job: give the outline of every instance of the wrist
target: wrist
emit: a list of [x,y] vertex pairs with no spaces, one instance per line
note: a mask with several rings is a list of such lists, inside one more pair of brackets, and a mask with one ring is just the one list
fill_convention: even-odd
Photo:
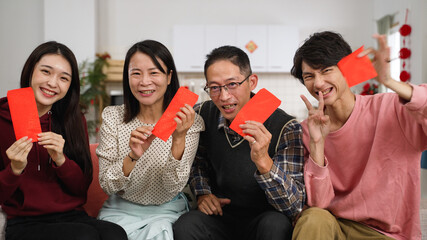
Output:
[[256,165],[259,173],[262,175],[267,173],[271,170],[273,163],[272,159],[268,157],[266,157],[259,161],[257,161]]
[[398,82],[390,77],[387,77],[387,78],[380,82],[381,83],[386,87],[391,89],[392,88],[394,83],[396,82]]
[[186,133],[182,133],[184,134],[178,134],[172,135],[172,141],[179,142],[185,142],[185,139]]
[[319,141],[318,143],[310,142],[310,156],[314,162],[321,166],[324,166],[324,141]]
[[127,155],[132,162],[136,162],[139,158],[138,157],[134,157],[132,154],[132,152],[129,152],[128,155]]
[[57,167],[59,167],[63,165],[65,161],[65,156],[62,156],[55,160],[56,159],[52,159]]
[[11,170],[14,175],[19,176],[21,175],[25,168],[19,169],[18,168],[14,168],[12,164],[10,166]]

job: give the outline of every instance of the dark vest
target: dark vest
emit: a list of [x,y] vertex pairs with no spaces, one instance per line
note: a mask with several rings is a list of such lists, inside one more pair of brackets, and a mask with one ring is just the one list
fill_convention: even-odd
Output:
[[[248,142],[242,138],[240,142],[232,146],[230,141],[227,139],[227,135],[224,128],[218,129],[218,120],[221,113],[212,101],[207,101],[200,106],[199,113],[205,122],[206,130],[200,134],[200,143],[206,147],[207,153],[207,158],[213,170],[210,177],[210,184],[212,192],[218,197],[222,197],[231,199],[231,203],[229,207],[243,210],[249,208],[253,211],[264,211],[273,207],[268,203],[264,192],[255,179],[254,174],[257,170],[255,165],[250,158],[250,147]],[[268,151],[270,157],[273,158],[277,151],[278,144],[286,123],[295,118],[285,113],[282,109],[278,109],[265,121],[264,125],[268,131],[272,134],[272,139]]]

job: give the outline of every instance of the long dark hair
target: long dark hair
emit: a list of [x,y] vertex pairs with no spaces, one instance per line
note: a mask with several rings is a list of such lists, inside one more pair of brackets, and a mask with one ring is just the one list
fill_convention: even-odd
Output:
[[[127,52],[124,64],[123,73],[123,94],[125,110],[124,118],[124,122],[127,123],[131,121],[135,117],[136,117],[140,110],[140,106],[138,101],[133,95],[130,88],[128,70],[131,57],[137,52],[140,52],[148,55],[159,70],[167,75],[172,71],[171,82],[167,87],[166,91],[164,95],[163,110],[166,109],[179,88],[179,82],[177,73],[174,61],[170,52],[164,45],[159,42],[152,40],[147,40],[136,43]],[[158,57],[165,65],[167,69],[163,69],[163,68],[157,59]]]
[[31,86],[31,80],[35,66],[45,54],[57,54],[63,56],[69,63],[71,67],[71,82],[70,87],[65,97],[54,103],[51,109],[52,115],[52,131],[61,135],[65,140],[64,150],[63,151],[66,156],[76,162],[80,167],[87,178],[91,181],[93,169],[85,126],[86,126],[82,120],[82,113],[79,106],[80,86],[78,67],[76,59],[72,51],[66,46],[60,43],[53,41],[49,41],[38,46],[31,54],[28,58],[22,70],[20,84],[22,88]]

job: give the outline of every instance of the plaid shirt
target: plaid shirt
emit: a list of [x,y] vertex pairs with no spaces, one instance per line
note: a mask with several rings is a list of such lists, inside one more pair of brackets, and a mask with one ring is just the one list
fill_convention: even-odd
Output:
[[[303,173],[304,155],[304,151],[302,141],[302,126],[295,120],[291,120],[286,124],[278,146],[277,151],[273,158],[273,165],[271,169],[268,173],[262,175],[257,171],[253,174],[256,180],[265,193],[269,203],[277,210],[294,219],[302,210],[306,200],[306,196]],[[209,185],[209,177],[210,165],[206,156],[206,146],[200,144],[190,174],[190,185],[197,196],[211,193],[211,189]],[[226,119],[220,114],[218,128],[224,128],[232,144],[239,142],[242,138],[241,136],[228,127]],[[200,105],[196,105],[195,109],[197,112]]]

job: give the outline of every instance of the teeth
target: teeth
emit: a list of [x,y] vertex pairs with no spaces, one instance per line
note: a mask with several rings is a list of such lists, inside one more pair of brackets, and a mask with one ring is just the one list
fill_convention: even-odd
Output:
[[222,107],[225,109],[229,109],[235,106],[233,105],[226,105]]
[[[332,88],[328,88],[330,89],[327,89],[323,91],[321,91],[323,95],[325,95],[331,92],[332,90]],[[317,94],[319,94],[318,91]]]
[[331,91],[331,87],[330,89],[328,89],[324,91],[322,91],[323,95],[325,95]]
[[55,92],[50,91],[46,89],[41,89],[41,91],[47,94],[52,96],[56,94]]
[[141,91],[141,93],[145,94],[149,94],[154,92],[154,90],[150,90],[148,91]]

